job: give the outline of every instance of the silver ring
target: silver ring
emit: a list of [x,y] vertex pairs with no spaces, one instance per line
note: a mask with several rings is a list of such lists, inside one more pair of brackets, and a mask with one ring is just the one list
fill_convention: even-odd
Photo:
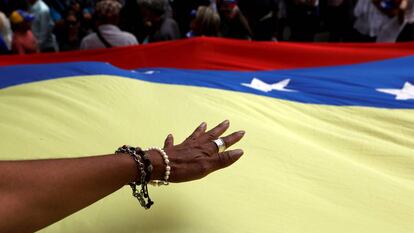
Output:
[[218,153],[222,153],[223,152],[227,149],[225,143],[223,139],[219,138],[215,140],[212,141],[216,144],[216,145],[218,149]]

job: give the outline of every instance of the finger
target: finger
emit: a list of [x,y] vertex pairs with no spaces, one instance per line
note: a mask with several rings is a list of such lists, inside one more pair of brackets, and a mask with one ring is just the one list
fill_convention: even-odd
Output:
[[165,140],[164,144],[164,148],[168,148],[174,146],[174,139],[172,134],[169,134]]
[[212,157],[210,161],[212,166],[213,170],[216,170],[224,168],[229,166],[238,160],[243,154],[244,153],[243,150],[239,149],[235,150],[226,151],[222,153],[220,153],[216,156]]
[[198,138],[200,136],[205,133],[207,126],[208,125],[204,122],[202,122],[195,130],[186,140]]
[[239,141],[244,137],[245,133],[245,131],[237,131],[239,132],[235,132],[227,136],[223,137],[220,138],[224,141],[226,148],[228,148],[230,147]]
[[205,135],[203,135],[203,139],[207,141],[211,141],[218,138],[219,137],[229,128],[230,124],[231,123],[227,120],[224,121],[212,129],[205,133]]

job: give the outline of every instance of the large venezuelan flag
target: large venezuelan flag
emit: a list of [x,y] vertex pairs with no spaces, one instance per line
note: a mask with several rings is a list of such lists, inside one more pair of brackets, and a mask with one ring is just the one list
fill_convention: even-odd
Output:
[[265,43],[202,38],[198,39],[116,49],[27,56],[8,56],[0,58],[0,159],[28,159],[76,156],[111,153],[120,145],[160,146],[167,133],[173,132],[178,140],[182,140],[203,120],[212,126],[224,119],[232,120],[231,130],[245,129],[248,133],[239,146],[245,150],[245,156],[233,166],[199,181],[150,189],[156,203],[150,211],[143,210],[130,195],[130,190],[126,188],[47,228],[41,232],[64,232],[211,233],[255,232],[266,233],[356,233],[414,233],[414,55],[414,44],[317,44]]

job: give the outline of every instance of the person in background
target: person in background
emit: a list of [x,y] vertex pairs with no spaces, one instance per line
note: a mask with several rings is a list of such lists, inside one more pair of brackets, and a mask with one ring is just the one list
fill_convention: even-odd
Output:
[[413,1],[403,0],[358,0],[354,11],[356,19],[354,25],[354,27],[357,32],[357,41],[375,42],[395,42],[406,24],[413,20],[412,17],[414,4]]
[[53,22],[54,26],[53,27],[53,31],[52,31],[56,38],[59,48],[59,50],[63,50],[61,46],[63,42],[66,38],[65,37],[65,29],[66,31],[65,24],[65,15],[68,10],[68,1],[50,0],[42,0],[49,6],[51,18]]
[[79,23],[80,27],[79,28],[79,37],[82,38],[87,35],[93,32],[93,18],[92,16],[94,11],[93,7],[96,5],[92,2],[94,1],[78,0],[71,0],[68,9],[65,14],[67,21],[68,15],[74,15]]
[[90,5],[85,3],[84,7],[83,5],[82,16],[80,22],[80,33],[82,36],[82,37],[89,34],[93,31],[93,15],[94,9]]
[[121,10],[120,15],[120,21],[119,26],[121,30],[129,32],[133,34],[138,40],[141,44],[144,40],[146,35],[145,34],[145,29],[143,19],[137,0],[126,0],[125,4]]
[[63,20],[64,15],[68,8],[69,1],[65,0],[64,1],[60,0],[43,0],[46,4],[49,7],[52,20],[55,22]]
[[319,28],[320,21],[319,16],[319,0],[295,0],[287,2],[287,11],[288,23],[290,27],[291,31],[291,35],[289,40],[293,41],[302,42],[310,42],[314,41],[315,35]]
[[276,29],[277,15],[277,8],[278,4],[277,0],[257,0],[253,1],[249,0],[239,0],[235,1],[227,0],[229,2],[236,2],[241,11],[248,21],[250,27],[252,31],[252,39],[260,41],[268,41],[275,40]]
[[138,44],[138,42],[134,35],[128,32],[121,31],[118,26],[119,20],[119,16],[122,6],[119,2],[111,0],[104,0],[96,3],[95,14],[97,27],[96,32],[89,35],[84,38],[81,43],[81,49],[89,49],[108,48],[112,47],[134,45]]
[[221,19],[221,35],[228,38],[247,39],[251,39],[253,34],[250,28],[249,24],[247,20],[241,11],[237,4],[237,1],[233,0],[221,0],[217,2],[217,6]]
[[[2,40],[2,42],[5,47],[2,48],[7,50],[6,51],[11,49],[12,33],[10,22],[4,13],[0,11],[0,36]],[[3,51],[4,53],[4,50]]]
[[191,24],[191,28],[192,30],[188,33],[188,37],[201,36],[206,36],[215,37],[219,36],[220,32],[220,17],[219,15],[212,7],[208,6],[199,6],[195,18],[192,22]]
[[326,26],[329,33],[329,42],[348,42],[352,40],[351,34],[352,35],[353,18],[354,0],[328,0],[324,1],[321,1],[321,14],[324,20]]
[[[1,34],[0,35],[0,54],[8,54],[10,50],[8,48]],[[1,24],[0,26],[1,28]]]
[[21,10],[13,11],[10,16],[10,20],[14,31],[13,35],[12,44],[12,52],[18,54],[28,54],[37,53],[38,49],[37,42],[31,30],[31,23],[34,19],[33,15]]
[[175,20],[171,16],[170,8],[168,1],[164,0],[139,0],[138,2],[140,7],[146,29],[147,37],[147,42],[153,42],[180,39],[180,31],[178,25]]
[[[403,42],[414,41],[414,10],[412,5],[414,4],[412,1],[411,2],[407,7],[408,8],[406,13],[405,15],[405,19],[406,23],[404,27],[399,35],[397,39],[397,42]],[[411,3],[411,7],[410,9],[410,5]]]
[[191,22],[194,18],[197,10],[199,6],[207,6],[211,5],[212,0],[174,0],[175,1],[170,1],[172,6],[174,19],[175,19],[179,27],[181,34],[182,37],[187,37],[186,33],[190,31]]
[[0,36],[0,54],[8,54],[10,50],[7,48],[6,44],[3,39],[1,35]]
[[34,19],[32,27],[33,33],[36,38],[38,42],[40,51],[43,52],[54,52],[58,51],[58,47],[57,42],[55,36],[52,32],[54,25],[54,23],[51,17],[49,7],[41,0],[28,0],[29,4],[30,4],[30,8],[29,12],[34,15]]
[[80,22],[76,13],[72,11],[69,11],[66,16],[64,20],[62,31],[62,36],[60,40],[59,41],[59,46],[61,51],[77,50],[80,46]]

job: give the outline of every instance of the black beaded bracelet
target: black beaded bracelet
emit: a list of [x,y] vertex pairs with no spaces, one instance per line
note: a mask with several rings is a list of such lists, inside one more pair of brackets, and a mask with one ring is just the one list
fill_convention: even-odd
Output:
[[[132,190],[132,195],[139,201],[140,205],[146,209],[149,209],[154,203],[149,196],[147,184],[151,178],[152,169],[153,169],[151,162],[145,153],[141,148],[137,147],[135,148],[130,146],[124,145],[115,152],[116,154],[123,153],[129,154],[135,161],[140,172],[139,182],[135,181],[130,183],[129,184]],[[136,187],[137,185],[141,185],[141,189],[139,192]]]
[[146,174],[145,181],[147,183],[149,183],[151,179],[151,175],[153,170],[153,167],[149,158],[146,152],[139,148],[139,152],[138,150],[137,153],[141,158],[145,166],[144,166]]

